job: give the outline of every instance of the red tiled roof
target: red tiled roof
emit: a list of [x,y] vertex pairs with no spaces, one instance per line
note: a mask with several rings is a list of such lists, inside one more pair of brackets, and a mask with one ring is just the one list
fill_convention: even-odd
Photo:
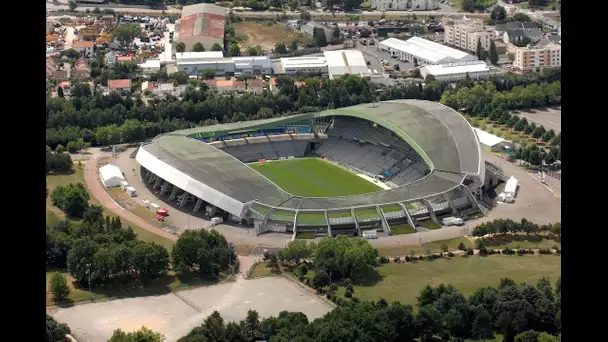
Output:
[[130,79],[123,79],[119,80],[109,80],[108,83],[108,87],[111,89],[116,89],[129,88],[131,87],[131,83]]
[[130,56],[118,56],[117,59],[117,61],[132,61],[133,58]]

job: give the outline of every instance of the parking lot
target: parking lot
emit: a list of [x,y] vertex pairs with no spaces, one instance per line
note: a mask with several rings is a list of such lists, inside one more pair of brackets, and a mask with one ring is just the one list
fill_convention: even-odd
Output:
[[122,299],[78,305],[66,308],[49,308],[49,313],[57,320],[68,324],[76,336],[87,342],[105,342],[110,338],[114,330],[133,331],[145,326],[164,335],[167,342],[175,341],[187,334],[195,327],[200,325],[214,311],[218,311],[226,322],[239,321],[245,318],[249,309],[256,310],[262,318],[278,315],[282,310],[303,312],[311,321],[322,316],[333,309],[313,293],[304,289],[282,276],[249,280],[240,279],[235,282],[181,291],[159,296],[154,296]]
[[519,116],[525,117],[529,122],[533,122],[537,125],[543,125],[547,130],[552,129],[557,133],[561,133],[561,107],[548,107],[546,108],[538,108],[519,112]]
[[391,58],[390,53],[383,51],[378,50],[375,45],[369,46],[365,46],[361,44],[357,44],[357,49],[361,51],[364,55],[367,60],[370,61],[370,69],[379,71],[377,74],[382,74],[383,72],[381,61],[383,60],[387,60],[390,66],[399,65],[399,69],[406,72],[413,67],[413,63],[402,61],[400,61],[395,58]]

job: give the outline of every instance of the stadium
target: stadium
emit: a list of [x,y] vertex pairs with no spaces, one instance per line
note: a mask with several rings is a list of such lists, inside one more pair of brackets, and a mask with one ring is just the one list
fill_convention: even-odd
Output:
[[138,149],[135,158],[141,167],[143,181],[159,196],[165,196],[180,209],[252,225],[258,234],[269,232],[292,233],[294,237],[303,232],[332,236],[343,234],[359,236],[366,230],[375,230],[382,234],[391,235],[394,228],[407,226],[417,230],[421,222],[433,221],[438,227],[442,218],[448,216],[468,217],[481,211],[475,195],[484,183],[485,167],[477,137],[466,119],[450,108],[434,102],[418,100],[395,100],[319,112],[194,128],[160,135]]

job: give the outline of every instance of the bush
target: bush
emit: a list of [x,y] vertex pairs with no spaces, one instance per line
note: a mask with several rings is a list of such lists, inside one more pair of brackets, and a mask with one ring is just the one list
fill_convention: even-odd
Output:
[[335,296],[332,292],[328,292],[326,295],[326,298],[332,301],[333,301],[333,300]]
[[388,258],[384,256],[380,256],[379,261],[382,264],[386,264],[390,262]]
[[354,288],[352,284],[348,284],[346,287],[346,290],[352,293],[356,292],[355,291]]
[[51,277],[50,282],[50,291],[55,301],[62,301],[68,298],[69,294],[70,294],[70,290],[69,286],[67,282],[66,276],[58,272],[54,272]]
[[347,289],[344,294],[345,297],[348,298],[352,298],[353,294],[352,292]]
[[263,260],[266,261],[270,259],[271,255],[271,253],[267,251],[266,250],[263,254]]
[[310,278],[306,277],[305,278],[303,282],[306,286],[310,286],[311,280],[310,282]]
[[303,276],[299,276],[298,279],[300,282],[304,283],[304,280],[307,279],[307,278]]
[[523,249],[518,249],[517,252],[518,255],[523,255],[527,253],[527,250]]
[[484,248],[485,249],[479,249],[478,254],[480,256],[487,256],[488,254],[488,250]]
[[500,251],[498,250],[493,249],[489,249],[488,252],[488,254],[492,255],[495,254],[500,254]]
[[553,245],[552,248],[554,250],[559,250],[559,247],[557,245]]
[[360,303],[360,299],[356,297],[352,297],[351,300],[355,303]]
[[549,249],[540,249],[539,252],[539,254],[552,254],[552,251]]
[[445,244],[444,243],[441,247],[441,251],[444,252],[448,252],[449,249],[447,245]]
[[460,242],[457,247],[459,249],[457,250],[465,251],[466,249],[466,247],[464,243],[462,242]]
[[454,253],[453,252],[449,252],[447,253],[448,257],[454,257]]
[[410,256],[405,256],[405,262],[410,262],[412,260]]
[[560,255],[561,253],[561,249],[556,249],[556,254]]
[[426,259],[431,260],[433,260],[441,258],[441,256],[437,254],[430,254],[426,256]]
[[334,283],[335,284],[331,284],[329,288],[329,291],[332,292],[336,292],[338,288],[338,286]]
[[467,248],[466,250],[466,254],[469,255],[474,255],[474,252],[472,248]]
[[426,259],[424,255],[420,255],[418,258],[418,260],[425,260]]
[[395,257],[393,261],[396,263],[400,263],[401,261],[401,260],[399,256]]
[[505,247],[507,248],[503,249],[502,254],[507,255],[511,255],[515,254],[515,251],[509,248],[510,247]]

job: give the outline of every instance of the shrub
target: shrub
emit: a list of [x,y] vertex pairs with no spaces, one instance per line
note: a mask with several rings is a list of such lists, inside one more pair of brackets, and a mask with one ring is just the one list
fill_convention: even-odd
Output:
[[442,257],[438,254],[430,254],[425,257],[429,260],[433,260],[441,258]]
[[479,249],[478,254],[480,256],[484,256],[488,255],[488,250],[484,248],[485,249]]
[[527,251],[524,249],[518,249],[517,252],[518,255],[522,255],[526,254]]
[[67,282],[66,276],[58,272],[54,272],[50,280],[50,291],[55,301],[62,301],[68,298],[69,294],[70,294],[70,290],[69,286]]
[[449,249],[447,245],[445,244],[444,243],[441,247],[441,251],[444,252],[448,252],[448,248]]
[[539,254],[552,254],[552,251],[549,249],[540,249],[539,252]]
[[515,254],[515,251],[511,249],[508,247],[506,247],[502,252],[502,254],[507,255],[511,255]]
[[354,288],[352,284],[348,284],[346,287],[346,290],[352,293],[356,292],[355,291]]
[[266,250],[263,254],[263,260],[266,261],[270,259],[271,253],[267,251]]
[[396,263],[400,263],[401,261],[401,260],[399,256],[395,257],[393,261]]
[[474,255],[474,252],[472,248],[467,248],[466,250],[466,254],[469,255]]
[[420,255],[418,258],[418,260],[424,260],[427,258],[423,255]]
[[304,283],[304,280],[307,279],[307,278],[303,276],[299,276],[298,279],[300,282]]
[[343,283],[345,287],[348,287],[348,285],[352,285],[352,282],[350,278],[345,278],[347,279],[344,279]]
[[449,252],[447,253],[448,257],[454,257],[454,253],[453,252]]
[[310,286],[310,278],[306,277],[305,278],[303,282],[306,286]]
[[326,298],[333,301],[334,295],[332,292],[328,292],[326,295]]
[[559,250],[559,247],[557,245],[553,245],[552,248],[552,249],[557,250]]
[[462,242],[460,242],[457,247],[459,249],[457,250],[465,251],[466,249],[466,247],[464,243]]
[[351,300],[355,303],[360,303],[360,299],[356,297],[352,297]]
[[379,261],[382,264],[386,264],[390,262],[388,258],[384,256],[380,256]]
[[405,256],[405,262],[410,262],[412,260],[410,256]]
[[351,291],[346,290],[344,294],[345,297],[348,298],[352,298],[353,294]]
[[338,286],[334,283],[335,284],[331,284],[329,288],[329,291],[332,292],[336,292],[338,288]]
[[556,249],[556,254],[560,255],[561,253],[561,249]]

